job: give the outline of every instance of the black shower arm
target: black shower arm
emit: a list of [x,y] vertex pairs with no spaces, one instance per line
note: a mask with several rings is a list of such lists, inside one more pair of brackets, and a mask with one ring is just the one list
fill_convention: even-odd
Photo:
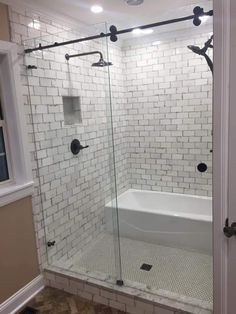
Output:
[[84,56],[89,55],[98,54],[100,55],[100,59],[103,59],[103,56],[101,52],[99,51],[90,51],[92,52],[88,52],[77,54],[72,55],[66,54],[65,56],[66,60],[69,60],[71,58]]
[[204,48],[201,49],[201,55],[204,56],[211,71],[213,74],[213,62],[210,58],[206,53],[208,49],[209,48],[213,48],[212,42],[213,40],[213,34],[210,39],[206,42]]

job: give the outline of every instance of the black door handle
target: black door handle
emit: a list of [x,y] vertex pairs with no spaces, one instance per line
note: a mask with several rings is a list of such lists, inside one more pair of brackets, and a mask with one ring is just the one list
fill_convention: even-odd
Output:
[[232,226],[229,226],[229,219],[227,218],[225,222],[225,227],[223,229],[224,234],[227,238],[231,238],[232,236],[236,236],[236,222],[234,222],[230,225]]

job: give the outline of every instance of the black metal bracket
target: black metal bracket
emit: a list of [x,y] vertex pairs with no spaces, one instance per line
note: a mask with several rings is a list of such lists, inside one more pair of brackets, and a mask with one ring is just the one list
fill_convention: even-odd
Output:
[[118,31],[116,27],[117,26],[112,25],[112,27],[111,25],[109,29],[110,31],[111,36],[110,34],[110,39],[112,42],[116,42],[118,39],[117,35]]
[[51,247],[55,245],[56,241],[48,241],[47,244],[48,247]]
[[180,22],[189,20],[193,20],[193,24],[198,27],[201,23],[201,21],[200,17],[205,16],[213,16],[213,10],[207,11],[209,12],[204,12],[204,9],[198,6],[196,7],[195,7],[193,11],[193,15],[183,17],[154,23],[140,26],[121,30],[117,30],[116,26],[112,25],[109,30],[110,30],[110,32],[105,34],[106,33],[101,33],[98,35],[91,36],[77,39],[58,43],[58,42],[53,43],[53,44],[42,46],[42,44],[39,44],[39,46],[35,48],[29,48],[24,50],[25,53],[30,53],[36,51],[53,48],[57,47],[76,43],[93,40],[106,37],[110,37],[111,42],[116,42],[118,39],[118,35],[119,35],[131,32],[135,29],[145,29],[157,27],[161,26]]
[[193,23],[196,27],[197,26],[201,25],[201,21],[200,17],[208,15],[206,16],[213,16],[213,10],[207,11],[209,12],[204,12],[204,9],[198,6],[196,7],[195,7],[193,11],[194,14]]
[[29,65],[28,64],[27,69],[37,69],[37,66],[33,65]]
[[118,286],[123,286],[124,284],[123,280],[117,280],[116,283]]

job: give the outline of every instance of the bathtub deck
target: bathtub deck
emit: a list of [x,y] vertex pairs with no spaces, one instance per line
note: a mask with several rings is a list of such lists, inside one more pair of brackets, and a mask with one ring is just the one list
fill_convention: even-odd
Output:
[[[212,284],[213,280],[212,273],[212,257],[208,255],[183,250],[174,248],[165,247],[133,240],[126,238],[121,238],[121,249],[123,272],[123,279],[134,282],[143,284],[150,289],[159,289],[172,292],[192,298],[207,302],[212,302]],[[74,271],[91,273],[91,275],[101,274],[108,279],[115,276],[115,265],[113,237],[108,234],[104,234],[87,249],[82,255],[74,256],[66,266]],[[142,263],[153,265],[150,271],[140,270]]]

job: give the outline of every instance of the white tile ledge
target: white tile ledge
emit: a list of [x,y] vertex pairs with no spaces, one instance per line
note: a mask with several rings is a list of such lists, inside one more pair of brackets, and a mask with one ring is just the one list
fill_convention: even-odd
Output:
[[4,206],[11,203],[33,194],[33,187],[34,183],[33,181],[29,181],[29,182],[21,184],[14,184],[3,187],[0,186],[0,207]]
[[[76,280],[83,281],[86,283],[96,285],[101,289],[105,288],[106,289],[113,290],[113,293],[120,293],[124,295],[136,297],[146,302],[151,302],[159,310],[159,306],[163,306],[169,308],[177,314],[181,313],[196,314],[213,314],[212,309],[205,309],[200,306],[206,303],[196,305],[188,304],[182,300],[175,300],[165,296],[155,294],[154,296],[150,291],[149,293],[139,290],[136,286],[136,288],[126,286],[120,287],[113,283],[97,279],[91,277],[87,274],[83,274],[75,273],[72,271],[56,266],[48,265],[44,265],[44,275],[47,276],[46,274],[53,274],[53,277],[63,277],[69,284],[69,280]],[[63,287],[63,290],[66,290],[66,287]]]

